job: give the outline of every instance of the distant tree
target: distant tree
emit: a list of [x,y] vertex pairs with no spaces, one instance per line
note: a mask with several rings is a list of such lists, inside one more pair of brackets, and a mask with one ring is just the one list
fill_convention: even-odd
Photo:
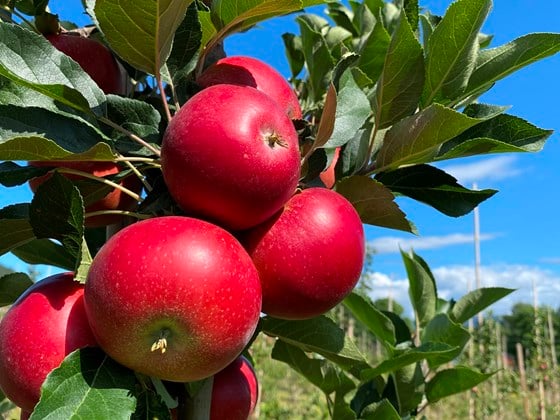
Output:
[[[507,337],[507,350],[509,354],[515,355],[515,347],[516,343],[521,343],[530,356],[534,354],[535,350],[534,339],[535,313],[532,305],[527,303],[518,303],[513,306],[511,314],[502,316],[502,320],[504,327],[504,332]],[[548,328],[547,322],[548,312],[551,311],[553,325],[555,332],[555,341],[556,353],[558,356],[560,349],[560,315],[559,310],[553,310],[547,306],[540,306],[537,311],[538,316],[542,318],[544,330]]]

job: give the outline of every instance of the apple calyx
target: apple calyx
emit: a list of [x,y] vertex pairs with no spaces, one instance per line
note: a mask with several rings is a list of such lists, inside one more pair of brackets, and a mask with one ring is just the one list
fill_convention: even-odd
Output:
[[168,329],[164,329],[160,331],[160,335],[158,339],[153,343],[151,347],[151,351],[154,352],[158,350],[160,350],[163,355],[167,350],[168,345],[167,340],[170,334],[170,332]]
[[277,145],[281,147],[287,148],[288,144],[279,134],[274,131],[272,133],[268,134],[265,135],[265,139],[268,143],[271,148],[272,148]]

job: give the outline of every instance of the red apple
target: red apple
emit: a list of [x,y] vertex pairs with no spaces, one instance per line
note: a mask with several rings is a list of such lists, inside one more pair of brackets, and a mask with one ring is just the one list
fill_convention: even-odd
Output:
[[276,213],[294,193],[298,183],[300,168],[298,137],[291,121],[268,96],[254,88],[223,84],[210,87],[193,96],[172,119],[164,135],[161,152],[162,173],[171,196],[184,211],[206,218],[233,230],[242,230],[259,224]]
[[65,356],[77,349],[89,346],[95,346],[96,342],[88,323],[83,304],[83,285],[73,280],[73,273],[65,273],[52,276],[38,282],[31,287],[14,303],[0,323],[0,387],[6,396],[25,411],[31,412],[40,398],[40,388],[49,373],[60,365]]
[[197,79],[197,83],[204,88],[218,84],[229,84],[243,86],[251,86],[263,92],[275,100],[291,119],[302,119],[302,113],[296,93],[291,86],[278,71],[268,64],[255,58],[244,56],[229,56],[221,59],[206,69]]
[[[100,177],[104,177],[117,174],[121,169],[116,163],[110,162],[104,162],[44,161],[31,161],[29,165],[41,167],[50,166],[79,170]],[[88,213],[107,210],[131,210],[136,203],[134,199],[120,190],[114,189],[101,199],[87,206],[85,210]],[[117,223],[122,220],[122,216],[118,215],[101,215],[86,218],[85,223],[85,227],[99,227]],[[120,181],[121,185],[135,192],[141,191],[141,184],[136,176],[132,175]],[[29,182],[30,187],[33,192],[51,176],[50,173],[40,177],[32,178]],[[68,179],[77,180],[82,177],[72,174],[64,174]]]
[[258,394],[259,390],[257,378],[252,366],[247,359],[241,356],[223,370],[215,374],[213,378],[210,414],[210,420],[247,420],[254,410],[257,402]]
[[126,92],[126,79],[123,75],[117,61],[109,49],[101,43],[95,40],[77,35],[63,34],[58,34],[46,35],[46,37],[54,47],[70,57],[80,65],[106,94],[117,94],[124,95]]
[[169,381],[186,382],[198,380],[212,375],[232,362],[246,346],[255,330],[260,316],[261,290],[257,272],[250,258],[239,242],[229,233],[218,226],[196,219],[178,216],[168,216],[145,220],[128,226],[110,238],[94,258],[87,279],[85,290],[85,308],[94,334],[103,350],[118,362],[138,372]]
[[281,211],[276,216],[246,233],[244,241],[261,278],[263,298],[263,312],[275,317],[287,319],[304,319],[314,317],[324,313],[340,302],[354,287],[359,279],[364,261],[365,251],[364,230],[359,216],[351,204],[342,196],[334,191],[323,188],[310,188],[292,197]]

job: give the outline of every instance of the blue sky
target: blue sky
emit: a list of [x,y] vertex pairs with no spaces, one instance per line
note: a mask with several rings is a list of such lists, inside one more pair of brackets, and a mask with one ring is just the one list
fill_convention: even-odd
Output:
[[[560,299],[560,248],[557,243],[560,227],[557,216],[560,209],[560,198],[557,191],[560,184],[559,156],[560,114],[557,99],[560,95],[560,54],[532,65],[499,82],[482,100],[488,103],[511,106],[510,113],[525,119],[540,127],[556,130],[542,152],[535,154],[497,155],[444,162],[439,166],[453,174],[467,187],[477,182],[478,187],[499,189],[499,193],[480,206],[482,242],[482,282],[484,286],[498,286],[519,288],[517,292],[493,308],[498,314],[507,311],[511,304],[518,301],[532,302],[531,283],[536,280],[540,301],[556,308]],[[418,236],[370,226],[366,227],[367,238],[378,252],[374,259],[371,277],[374,297],[392,296],[406,306],[407,296],[406,277],[398,250],[412,248],[431,265],[442,296],[457,298],[465,292],[468,279],[474,280],[473,216],[456,219],[444,216],[431,208],[408,199],[399,199],[398,203],[420,230]],[[495,0],[493,9],[483,31],[495,35],[492,46],[497,46],[530,32],[560,32],[560,3],[547,0]],[[280,35],[285,32],[298,32],[292,15],[263,23],[260,27],[227,39],[226,50],[229,55],[244,54],[263,59],[288,76],[288,68]],[[78,14],[80,2],[50,1],[52,11],[80,24],[87,23],[87,18]],[[12,189],[0,188],[0,206],[30,200],[29,189],[24,187]],[[451,2],[444,0],[420,1],[434,13],[442,14]],[[2,256],[0,263],[25,272],[27,265],[10,256]],[[312,11],[320,14],[324,7],[318,6]]]

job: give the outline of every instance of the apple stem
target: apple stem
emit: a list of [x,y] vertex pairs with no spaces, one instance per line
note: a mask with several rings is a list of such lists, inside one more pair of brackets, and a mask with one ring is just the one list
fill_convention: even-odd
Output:
[[165,329],[164,329],[160,331],[160,337],[152,344],[151,349],[152,352],[159,350],[160,350],[163,355],[167,350],[168,345],[167,340],[167,339],[169,335],[169,330]]
[[105,178],[96,176],[86,172],[68,168],[57,168],[56,171],[63,174],[65,173],[79,176],[85,178],[97,181],[104,184],[108,185],[123,192],[131,197],[136,201],[141,201],[141,197],[137,194],[132,191],[121,185],[111,181]]

